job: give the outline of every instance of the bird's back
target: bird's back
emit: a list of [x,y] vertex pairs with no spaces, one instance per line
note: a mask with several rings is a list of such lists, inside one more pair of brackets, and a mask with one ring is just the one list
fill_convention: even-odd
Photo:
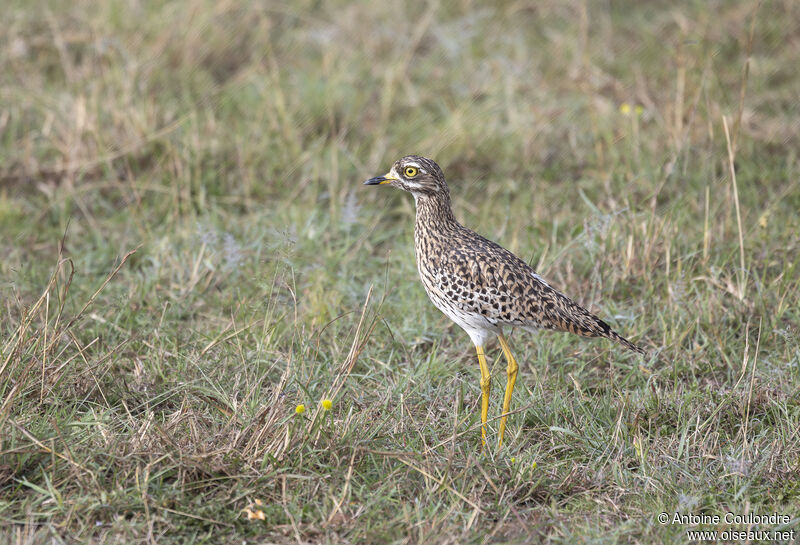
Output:
[[419,210],[415,232],[415,247],[419,273],[426,290],[433,303],[457,322],[467,320],[476,323],[486,322],[487,326],[499,327],[506,325],[565,331],[587,337],[604,337],[614,340],[639,353],[644,351],[613,331],[609,325],[549,285],[525,262],[506,249],[454,221],[426,226],[424,214],[420,219]]

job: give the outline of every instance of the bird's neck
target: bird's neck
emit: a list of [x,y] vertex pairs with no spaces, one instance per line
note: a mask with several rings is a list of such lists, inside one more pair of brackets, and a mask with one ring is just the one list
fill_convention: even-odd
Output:
[[417,236],[429,231],[440,231],[452,229],[459,226],[452,211],[449,194],[445,193],[437,193],[433,194],[415,194],[416,210],[415,232]]

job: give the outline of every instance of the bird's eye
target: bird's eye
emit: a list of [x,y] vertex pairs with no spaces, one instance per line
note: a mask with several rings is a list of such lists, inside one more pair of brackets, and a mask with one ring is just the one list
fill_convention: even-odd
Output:
[[418,173],[418,169],[415,167],[411,166],[404,168],[404,173],[406,177],[411,178],[415,177]]

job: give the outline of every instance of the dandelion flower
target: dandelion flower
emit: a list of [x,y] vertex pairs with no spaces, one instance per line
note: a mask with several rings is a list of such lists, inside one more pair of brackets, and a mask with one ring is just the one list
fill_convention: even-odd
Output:
[[306,409],[304,404],[298,404],[295,410],[296,414],[298,414],[299,415],[304,413]]
[[512,464],[516,462],[516,458],[515,457],[511,457],[510,461],[511,461]]
[[630,115],[631,111],[631,105],[627,103],[623,103],[619,106],[619,110],[621,114],[626,115]]
[[321,403],[323,409],[326,411],[330,410],[332,407],[332,401],[329,399],[323,399]]

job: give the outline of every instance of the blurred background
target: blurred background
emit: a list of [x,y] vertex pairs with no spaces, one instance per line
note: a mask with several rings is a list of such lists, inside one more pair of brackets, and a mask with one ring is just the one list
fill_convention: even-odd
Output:
[[[790,0],[693,2],[576,1],[441,2],[5,1],[0,39],[0,424],[0,518],[6,535],[24,542],[60,538],[157,541],[156,536],[264,536],[280,541],[441,541],[478,542],[491,536],[618,540],[682,538],[682,528],[649,525],[655,506],[713,510],[723,504],[786,510],[798,493],[784,478],[797,469],[798,379],[800,200],[800,3]],[[402,192],[360,185],[410,152],[433,158],[445,169],[457,219],[518,254],[549,280],[658,356],[640,363],[603,342],[578,341],[559,334],[514,336],[525,386],[516,397],[509,452],[476,459],[478,381],[468,338],[430,305],[418,281],[413,255],[413,200]],[[312,412],[324,395],[335,398],[332,412]],[[240,510],[265,515],[249,522]],[[303,476],[287,486],[287,474]]]

